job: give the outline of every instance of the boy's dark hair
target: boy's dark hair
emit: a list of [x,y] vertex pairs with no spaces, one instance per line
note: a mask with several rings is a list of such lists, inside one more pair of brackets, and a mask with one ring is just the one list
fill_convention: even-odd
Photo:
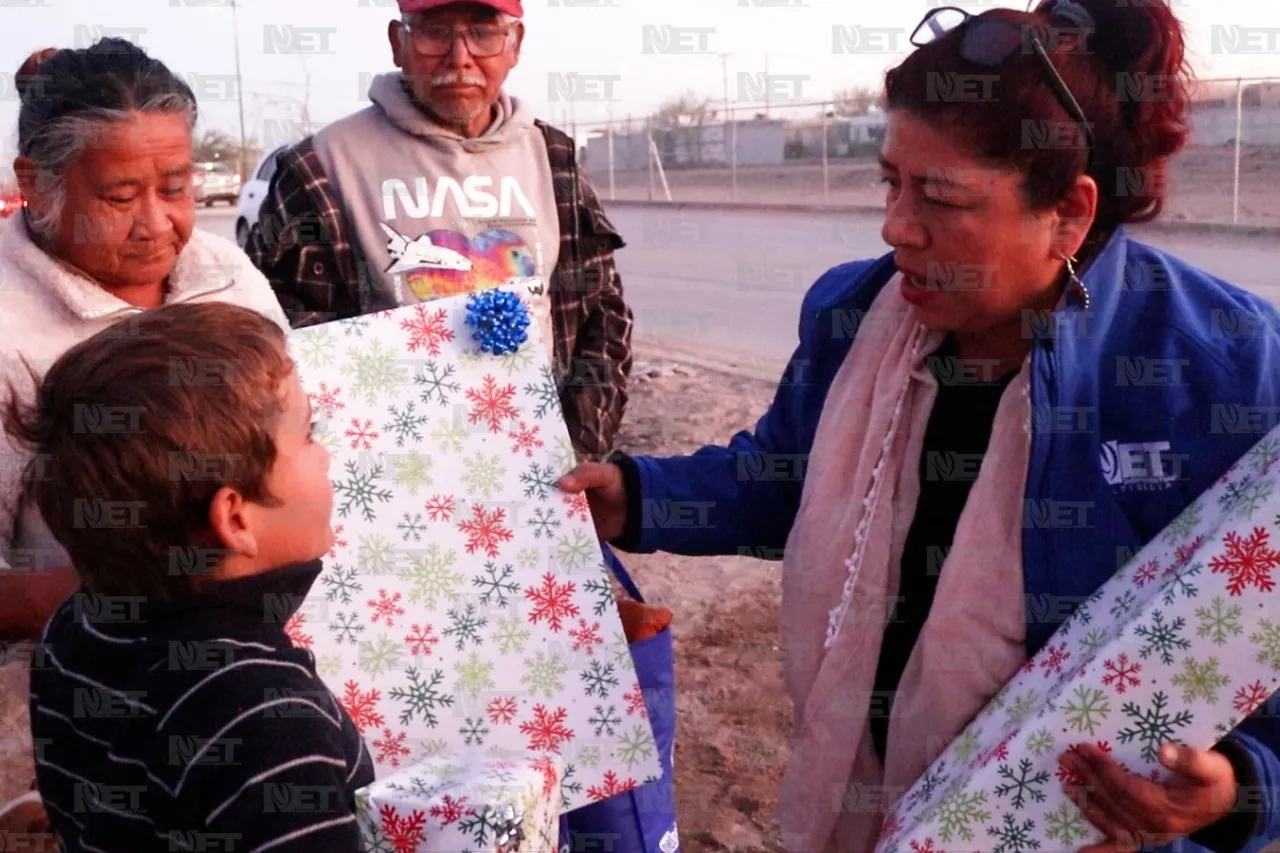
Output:
[[209,503],[219,488],[231,485],[251,501],[270,502],[264,484],[277,452],[273,437],[283,404],[283,382],[293,369],[282,329],[262,314],[230,303],[168,304],[111,326],[66,351],[39,382],[33,404],[23,407],[12,393],[3,424],[15,442],[29,445],[36,454],[23,479],[23,497],[37,506],[55,538],[66,549],[79,576],[92,593],[145,596],[164,601],[183,598],[192,590],[192,576],[217,563],[192,556],[196,552],[208,556],[217,545],[208,524]]

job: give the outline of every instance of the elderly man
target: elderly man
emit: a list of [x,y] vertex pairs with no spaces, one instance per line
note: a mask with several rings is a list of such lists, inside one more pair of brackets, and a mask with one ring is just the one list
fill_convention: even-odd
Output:
[[398,72],[376,76],[369,89],[372,106],[331,125],[278,156],[276,174],[246,251],[271,282],[293,326],[298,327],[515,282],[526,288],[559,382],[566,421],[580,459],[600,459],[609,453],[627,400],[632,315],[624,300],[612,253],[624,244],[577,164],[572,138],[534,118],[529,105],[503,92],[503,83],[518,60],[524,35],[520,0],[400,0],[401,19],[390,22],[387,33]]

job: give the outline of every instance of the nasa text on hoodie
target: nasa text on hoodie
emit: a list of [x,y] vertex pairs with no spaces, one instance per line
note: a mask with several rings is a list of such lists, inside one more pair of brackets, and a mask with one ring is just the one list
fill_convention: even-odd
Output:
[[433,121],[409,96],[401,73],[375,76],[369,91],[373,105],[322,129],[314,138],[315,148],[352,230],[359,259],[367,267],[361,277],[375,289],[371,304],[384,307],[407,305],[516,282],[528,293],[549,359],[554,359],[548,283],[559,257],[559,222],[546,143],[529,106],[503,93],[492,125],[479,138],[467,139]]

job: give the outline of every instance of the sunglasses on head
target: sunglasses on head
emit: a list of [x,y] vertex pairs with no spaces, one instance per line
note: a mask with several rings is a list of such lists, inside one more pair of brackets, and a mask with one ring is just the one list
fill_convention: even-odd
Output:
[[[1083,137],[1089,160],[1086,171],[1092,163],[1095,142],[1092,130],[1081,108],[1053,64],[1041,38],[1034,28],[1021,26],[1003,19],[975,16],[957,7],[941,7],[930,11],[912,33],[911,44],[921,47],[959,28],[963,28],[959,50],[961,59],[988,68],[997,68],[1020,52],[1033,52],[1045,72],[1046,79],[1062,106],[1074,121]],[[1070,19],[1082,30],[1092,29],[1093,21],[1087,10],[1070,0],[1057,0],[1049,9],[1050,13]]]

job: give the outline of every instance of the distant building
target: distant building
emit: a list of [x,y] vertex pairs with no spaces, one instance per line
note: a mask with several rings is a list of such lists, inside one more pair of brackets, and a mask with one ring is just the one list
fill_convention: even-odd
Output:
[[826,141],[826,155],[830,158],[838,158],[869,155],[880,148],[887,123],[884,113],[850,117],[821,117],[789,122],[787,128],[786,159],[798,159],[821,158],[823,154],[823,137],[825,129]]
[[[604,132],[595,132],[586,140],[585,161],[595,175],[609,168],[611,144],[613,169],[621,172],[648,169],[650,138],[664,170],[727,166],[733,161],[744,167],[777,165],[791,161],[819,161],[825,153],[829,159],[873,156],[882,144],[887,124],[887,114],[878,110],[855,117],[833,116],[785,120],[765,117],[684,127],[647,129],[643,122],[634,124],[629,132],[616,129],[611,138]],[[1237,83],[1233,81],[1196,82],[1192,94],[1190,146],[1232,146],[1238,133],[1245,145],[1280,145],[1280,81],[1249,83],[1239,88],[1241,111],[1237,132]]]
[[[1195,146],[1217,146],[1234,145],[1237,132],[1243,145],[1280,145],[1280,82],[1270,81],[1240,84],[1234,81],[1214,81],[1196,86],[1193,92],[1193,103],[1191,112],[1192,134],[1189,144]],[[1237,117],[1237,98],[1241,107]]]
[[[787,122],[761,118],[757,119],[685,127],[652,129],[652,140],[664,169],[728,166],[735,158],[739,166],[771,165],[783,162]],[[611,144],[614,169],[618,171],[644,170],[648,168],[649,129],[637,128],[630,133],[614,131],[611,142],[607,133],[593,134],[587,141],[587,161],[595,174],[607,168],[610,161],[609,148]]]

